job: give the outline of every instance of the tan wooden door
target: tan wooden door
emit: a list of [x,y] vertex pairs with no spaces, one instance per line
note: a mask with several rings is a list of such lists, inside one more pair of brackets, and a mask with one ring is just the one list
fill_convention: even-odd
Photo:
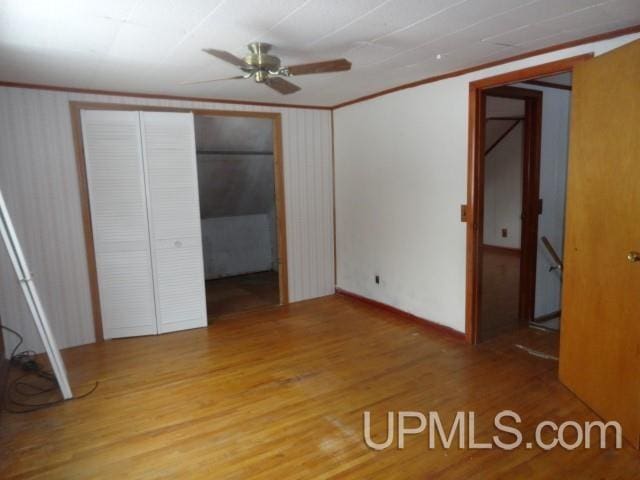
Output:
[[640,252],[640,41],[636,41],[586,62],[574,69],[572,104],[563,283],[561,344],[559,374],[562,382],[604,419],[620,421],[624,435],[637,449],[640,439],[640,261],[632,261],[633,251]]

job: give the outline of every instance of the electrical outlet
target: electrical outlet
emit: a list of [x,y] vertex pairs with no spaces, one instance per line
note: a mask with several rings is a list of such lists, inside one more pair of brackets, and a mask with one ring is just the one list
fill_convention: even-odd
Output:
[[502,228],[502,236],[503,238],[507,238],[508,236],[508,230],[506,228]]
[[380,277],[379,275],[375,275],[375,282],[376,284],[380,284]]

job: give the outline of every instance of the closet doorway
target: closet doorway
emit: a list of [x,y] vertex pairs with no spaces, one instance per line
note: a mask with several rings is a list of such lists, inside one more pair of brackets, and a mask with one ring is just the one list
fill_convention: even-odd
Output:
[[207,315],[210,324],[219,316],[287,303],[286,260],[282,182],[282,173],[279,149],[279,128],[273,118],[222,114],[196,114],[194,118],[203,252],[206,294]]
[[[216,316],[233,311],[229,306],[233,301],[225,302],[225,311],[208,311],[204,269],[201,224],[199,188],[209,191],[213,184],[199,185],[196,139],[196,119],[210,118],[259,120],[267,125],[271,136],[270,154],[275,230],[269,242],[278,254],[265,272],[272,282],[277,277],[277,293],[260,302],[244,302],[243,309],[288,303],[288,289],[284,190],[282,162],[281,113],[214,110],[71,101],[69,105],[76,158],[96,341],[113,338],[154,334],[205,326]],[[112,250],[116,247],[138,252],[137,263],[126,255]],[[87,145],[85,135],[94,127],[99,130],[91,145]],[[216,179],[218,185],[231,184],[231,178],[220,175]],[[89,171],[87,156],[93,159],[99,168]],[[131,268],[137,268],[136,275],[131,274]],[[133,233],[132,224],[140,227]],[[115,233],[114,242],[107,242]],[[238,157],[237,150],[229,156]],[[94,202],[89,201],[93,190]],[[120,190],[126,187],[127,196]],[[83,115],[88,118],[83,126]]]

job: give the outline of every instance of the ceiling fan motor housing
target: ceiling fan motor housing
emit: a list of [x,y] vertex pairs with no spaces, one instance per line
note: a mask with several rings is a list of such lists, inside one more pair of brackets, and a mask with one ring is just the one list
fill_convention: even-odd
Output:
[[279,75],[281,60],[277,57],[267,53],[271,49],[271,45],[266,43],[255,42],[248,45],[248,47],[251,53],[244,57],[244,62],[251,67],[243,70],[253,73],[255,81],[259,83],[265,82],[269,77],[271,75]]

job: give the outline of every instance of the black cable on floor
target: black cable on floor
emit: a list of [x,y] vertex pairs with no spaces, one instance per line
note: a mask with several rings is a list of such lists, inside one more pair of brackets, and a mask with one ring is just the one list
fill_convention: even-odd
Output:
[[[33,398],[59,389],[58,383],[53,373],[44,369],[35,359],[35,352],[27,350],[17,353],[24,340],[21,334],[1,324],[0,327],[16,336],[19,341],[13,349],[10,358],[10,367],[18,368],[26,373],[9,382],[9,372],[3,390],[2,401],[2,409],[10,413],[19,414],[28,413],[64,403],[64,398],[43,402],[26,403],[15,398],[15,394],[25,397]],[[85,398],[96,390],[98,386],[97,380],[94,386],[87,392],[79,396],[74,396],[71,400],[75,400]],[[40,380],[42,386],[25,380],[30,378]],[[13,409],[12,406],[25,407],[21,409]]]
[[2,325],[0,325],[1,328],[9,332],[18,337],[19,341],[18,342],[12,351],[10,358],[11,360],[15,356],[18,349],[23,342],[23,338],[19,333],[12,329],[6,326]]

